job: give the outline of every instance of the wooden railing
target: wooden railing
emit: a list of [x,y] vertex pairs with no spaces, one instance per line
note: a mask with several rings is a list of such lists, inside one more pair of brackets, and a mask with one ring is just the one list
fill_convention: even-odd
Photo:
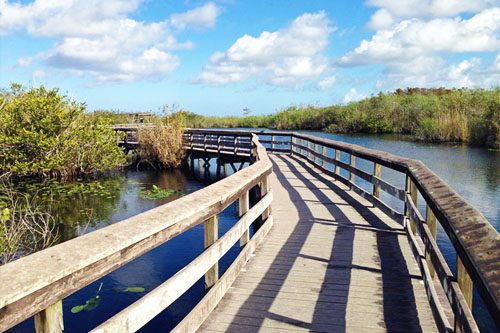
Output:
[[[22,321],[34,315],[36,332],[62,332],[63,326],[62,299],[178,235],[204,222],[204,238],[205,250],[195,259],[173,276],[143,297],[93,330],[93,332],[134,332],[144,325],[178,298],[204,275],[208,292],[192,311],[173,331],[188,332],[197,328],[220,300],[254,250],[262,241],[270,229],[273,221],[270,209],[273,194],[269,186],[268,176],[272,171],[272,166],[264,148],[256,136],[246,133],[244,138],[251,137],[253,164],[246,168],[199,191],[120,222],[20,259],[0,267],[0,331],[4,331]],[[235,201],[239,201],[240,220],[219,239],[218,234],[218,214]],[[219,279],[218,262],[238,240],[242,248],[237,258]],[[261,199],[249,208],[249,190],[260,185]],[[264,223],[250,239],[249,227],[260,216]]]
[[[408,237],[423,276],[426,290],[439,330],[443,332],[459,331],[464,332],[479,332],[478,328],[471,312],[472,304],[473,286],[475,286],[497,326],[500,326],[500,236],[479,211],[470,205],[420,161],[397,156],[384,152],[355,145],[298,133],[274,131],[259,132],[261,143],[266,144],[268,151],[286,153],[303,158],[316,167],[349,187],[396,220],[405,225]],[[441,225],[454,248],[457,256],[457,274],[452,273],[436,242],[437,222]],[[382,166],[400,173],[406,178],[406,188],[398,188],[382,178]],[[453,312],[452,323],[447,317],[433,282],[435,275],[446,296],[447,301]],[[397,211],[381,200],[381,190],[405,204],[404,211]],[[373,163],[373,169],[371,173],[356,167],[356,160],[364,160]],[[426,206],[425,219],[417,208],[418,193],[422,196]],[[356,176],[372,184],[372,190],[368,191],[356,184]],[[341,152],[348,155],[341,159]],[[341,170],[347,171],[343,177]],[[272,138],[267,141],[264,136]]]

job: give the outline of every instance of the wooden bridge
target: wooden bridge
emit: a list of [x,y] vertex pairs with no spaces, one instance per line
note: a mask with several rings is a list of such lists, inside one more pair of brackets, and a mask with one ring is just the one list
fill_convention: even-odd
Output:
[[[209,159],[217,159],[217,172],[228,164],[233,166],[233,174],[201,190],[126,220],[26,257],[0,267],[0,332],[34,315],[36,332],[61,332],[63,328],[62,299],[170,239],[199,224],[204,223],[205,251],[173,276],[143,297],[97,327],[92,332],[135,332],[172,303],[203,276],[207,290],[204,297],[175,328],[175,332],[205,331],[210,332],[283,332],[292,331],[337,332],[394,331],[415,332],[479,332],[471,311],[474,286],[498,326],[500,321],[500,237],[484,217],[420,162],[353,145],[291,132],[252,133],[243,131],[187,130],[184,143],[194,169],[195,159],[208,169]],[[451,272],[436,243],[436,231],[439,223],[457,252],[457,272]],[[219,236],[217,216],[234,201],[239,201],[240,220],[227,232]],[[238,241],[241,247],[239,255],[225,272],[219,277],[218,261]],[[403,176],[406,188],[398,188],[385,179],[386,174]],[[400,211],[383,199],[391,197],[400,202]],[[419,212],[417,201],[424,203],[425,213]]]

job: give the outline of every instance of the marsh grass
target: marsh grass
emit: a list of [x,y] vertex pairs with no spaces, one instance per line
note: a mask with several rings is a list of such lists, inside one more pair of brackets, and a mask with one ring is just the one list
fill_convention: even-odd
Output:
[[381,93],[375,96],[345,105],[336,105],[323,107],[315,106],[292,106],[274,114],[259,116],[237,117],[206,117],[183,111],[187,127],[221,127],[272,128],[288,130],[320,130],[333,133],[387,133],[411,135],[414,139],[430,142],[453,142],[500,148],[500,88],[488,89],[443,89],[406,88],[397,90],[391,93]]
[[185,154],[182,143],[182,138],[184,130],[183,124],[176,119],[167,118],[165,121],[156,121],[154,127],[140,128],[137,132],[137,138],[139,143],[138,154],[140,160],[139,165],[144,163],[149,165],[156,169],[175,168],[179,167],[183,162]]

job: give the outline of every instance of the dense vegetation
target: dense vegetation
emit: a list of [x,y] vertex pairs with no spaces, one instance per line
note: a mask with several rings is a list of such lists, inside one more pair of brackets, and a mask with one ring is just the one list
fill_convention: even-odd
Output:
[[293,106],[273,115],[236,117],[206,117],[183,111],[187,126],[194,127],[238,127],[257,128],[261,127],[283,129],[321,130],[334,133],[395,133],[412,135],[415,139],[433,142],[456,142],[500,148],[500,88],[490,90],[476,89],[431,89],[410,88],[403,90],[399,89],[392,93],[382,93],[372,97],[345,105],[337,105],[325,107],[307,106]]
[[125,154],[118,144],[116,135],[105,118],[85,113],[85,104],[78,103],[60,94],[57,89],[47,89],[43,87],[26,89],[17,84],[13,84],[9,90],[1,91],[0,99],[0,177],[7,178],[15,177],[36,176],[41,178],[60,177],[64,178],[114,169],[125,164]]

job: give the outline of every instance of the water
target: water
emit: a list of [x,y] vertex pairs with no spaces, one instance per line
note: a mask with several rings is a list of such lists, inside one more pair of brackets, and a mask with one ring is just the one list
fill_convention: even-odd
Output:
[[[173,275],[203,251],[203,225],[199,225],[93,283],[63,300],[65,328],[71,332],[86,332],[100,324],[141,297],[144,293],[123,292],[126,287],[143,287],[147,293]],[[63,241],[119,221],[205,187],[207,183],[203,183],[178,170],[157,172],[149,171],[128,171],[101,179],[98,183],[104,184],[104,190],[93,190],[73,196],[62,195],[67,191],[62,189],[58,207],[54,208],[61,222],[60,231]],[[355,144],[421,160],[470,203],[481,211],[496,229],[500,230],[500,152],[479,148],[451,145],[429,144],[407,141],[395,136],[337,135],[318,132],[303,132]],[[146,332],[168,331],[176,325],[204,295],[204,285],[201,279],[177,301],[144,327],[141,331]],[[497,331],[476,294],[473,308],[475,317],[482,331]],[[181,190],[181,192],[160,200],[147,200],[140,194],[154,184],[166,189]],[[71,314],[71,308],[95,296],[101,282],[103,284],[100,303],[95,310]],[[455,270],[455,252],[442,230],[438,230],[438,243],[452,270]],[[228,230],[237,219],[237,208],[234,203],[219,216],[220,234]],[[401,174],[382,167],[382,177],[397,186],[404,189],[404,178]],[[220,262],[221,273],[225,270],[240,251],[237,244]],[[10,331],[14,332],[33,332],[33,320],[28,320]],[[382,199],[397,210],[402,211],[402,204],[382,191]],[[372,173],[373,163],[357,161],[357,167]],[[371,191],[371,185],[358,179],[358,185]],[[419,197],[419,209],[425,214],[424,201]],[[342,160],[348,162],[348,154],[341,154]]]

